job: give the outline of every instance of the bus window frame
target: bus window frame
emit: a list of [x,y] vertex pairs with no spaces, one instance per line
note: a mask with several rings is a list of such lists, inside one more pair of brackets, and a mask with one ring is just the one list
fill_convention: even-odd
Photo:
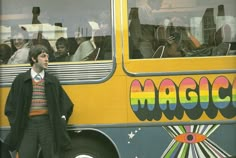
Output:
[[[115,22],[116,20],[114,14],[115,8],[115,4],[113,0],[109,1],[110,3],[110,10],[109,10],[111,17],[110,25],[111,29],[111,47],[112,59],[110,60],[103,60],[89,61],[67,62],[49,62],[49,65],[47,71],[58,77],[62,85],[70,85],[91,84],[96,84],[105,82],[111,78],[114,73],[116,69],[116,44],[115,45],[116,33],[115,34],[116,27]],[[0,76],[0,87],[7,87],[11,86],[12,83],[17,74],[28,70],[32,67],[28,64],[16,64],[12,65],[6,64],[2,64],[4,65],[0,65],[1,73],[2,74],[6,74]],[[81,78],[73,79],[73,74],[70,78],[70,76],[77,68],[77,74],[80,74],[80,72],[85,73],[84,78],[83,77]],[[97,74],[99,74],[99,70],[103,70],[102,75],[99,76],[101,77],[95,78],[97,77],[86,79],[86,76]],[[16,74],[12,72],[19,72]]]
[[[123,61],[122,66],[125,73],[129,76],[163,76],[182,75],[205,74],[211,74],[234,73],[236,72],[234,63],[236,56],[217,56],[195,57],[185,57],[167,58],[163,58],[129,59],[129,30],[128,24],[129,25],[128,13],[129,9],[128,2],[122,4],[122,24],[124,29],[123,36],[123,41],[128,41],[128,42],[124,42],[123,47],[124,51],[123,52]],[[162,66],[164,65],[170,65],[168,66]],[[155,67],[152,66],[155,65]]]

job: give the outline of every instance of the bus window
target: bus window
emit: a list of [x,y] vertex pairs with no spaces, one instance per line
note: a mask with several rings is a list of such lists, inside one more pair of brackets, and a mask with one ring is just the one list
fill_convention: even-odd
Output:
[[194,0],[168,0],[129,0],[128,5],[129,35],[129,59],[147,58],[195,57],[218,56],[236,55],[235,47],[236,41],[236,14],[233,7],[236,3],[234,0],[229,0],[227,4],[222,0],[217,1],[213,0],[207,1],[202,0],[198,1]]
[[[0,17],[1,37],[0,41],[1,45],[1,49],[5,49],[1,53],[1,73],[5,75],[0,77],[0,85],[10,85],[16,74],[24,71],[29,68],[28,56],[29,50],[32,45],[40,44],[46,46],[49,51],[49,58],[50,64],[48,70],[59,78],[61,82],[66,84],[86,82],[101,82],[109,76],[113,69],[112,52],[112,25],[112,11],[111,7],[112,5],[110,0],[101,0],[97,1],[89,0],[71,0],[67,3],[63,0],[56,0],[52,1],[40,0],[35,1],[29,0],[22,0],[20,3],[16,0],[1,0],[1,12]],[[9,55],[6,55],[6,50]]]
[[[110,60],[112,59],[112,49],[111,30],[112,26],[111,21],[111,2],[108,0],[104,0],[97,2],[90,0],[73,0],[66,4],[63,0],[55,1],[51,1],[39,0],[35,1],[29,0],[24,0],[20,2],[13,0],[10,2],[6,0],[2,0],[1,3],[2,7],[0,16],[1,22],[1,44],[6,44],[10,46],[13,54],[9,60],[8,64],[23,64],[28,63],[27,58],[29,49],[32,45],[39,44],[45,45],[49,49],[51,62],[64,62]],[[22,39],[20,48],[16,46],[20,44],[18,39]],[[18,32],[25,32],[23,34]],[[17,3],[17,9],[15,6]]]

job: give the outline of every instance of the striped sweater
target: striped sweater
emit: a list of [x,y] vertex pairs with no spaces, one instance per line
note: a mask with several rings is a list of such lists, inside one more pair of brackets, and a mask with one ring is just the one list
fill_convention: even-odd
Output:
[[40,115],[48,114],[48,109],[47,102],[45,94],[45,88],[44,83],[45,85],[44,79],[40,80],[42,81],[36,82],[33,80],[32,79],[33,85],[33,90],[32,97],[32,101],[29,115],[31,116],[35,116]]

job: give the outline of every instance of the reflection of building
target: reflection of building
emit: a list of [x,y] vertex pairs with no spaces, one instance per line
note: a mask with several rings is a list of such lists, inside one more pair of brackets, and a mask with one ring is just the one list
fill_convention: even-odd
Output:
[[0,42],[3,43],[10,43],[9,39],[10,41],[10,37],[11,29],[12,28],[4,26],[0,26],[0,38],[1,36],[0,40],[2,40]]
[[165,9],[163,8],[176,8],[191,7],[195,7],[196,5],[196,0],[162,0],[161,7],[161,8]]
[[225,16],[225,14],[224,5],[219,5],[218,8],[218,16]]
[[[55,46],[55,43],[58,38],[63,37],[67,38],[67,28],[53,25],[47,24],[23,24],[19,26],[24,26],[28,32],[30,38],[37,38],[37,36],[38,32],[42,32],[43,37],[49,40],[50,44],[53,46]],[[1,33],[0,35],[1,39],[1,43],[6,43],[8,44],[10,40],[11,36],[11,27],[9,27],[1,26],[0,29],[1,29]]]
[[60,37],[67,37],[67,29],[62,27],[48,24],[23,24],[25,25],[21,25],[19,26],[24,26],[26,28],[29,33],[30,37],[32,37],[32,35],[39,32],[39,31],[43,33],[44,37],[48,39],[48,40],[52,40],[57,39]]
[[38,19],[39,14],[40,16],[40,7],[33,7],[32,10],[33,17],[32,20],[32,24],[41,24],[41,23]]
[[218,11],[217,16],[214,17],[214,9],[212,8],[207,8],[202,18],[202,29],[203,39],[204,43],[210,45],[210,46],[215,45],[217,45],[223,42],[232,42],[233,39],[236,33],[236,18],[232,16],[225,15],[225,12],[224,5],[219,5],[218,7]]
[[216,26],[214,18],[214,9],[212,8],[207,8],[203,16],[202,21],[202,25],[203,33],[204,43],[210,45],[214,45],[214,38],[216,30]]
[[222,42],[230,42],[235,41],[234,37],[236,32],[236,18],[232,16],[225,15],[225,12],[224,5],[219,5],[218,8],[218,13],[216,19],[216,31],[217,29],[216,36],[216,43],[218,44]]

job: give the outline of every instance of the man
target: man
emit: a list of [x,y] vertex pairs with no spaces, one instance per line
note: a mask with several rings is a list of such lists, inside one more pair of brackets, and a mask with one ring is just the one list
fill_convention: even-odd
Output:
[[29,54],[29,60],[32,68],[26,72],[18,75],[13,82],[6,103],[5,114],[8,118],[11,128],[11,130],[5,142],[10,146],[12,150],[16,150],[18,152],[19,158],[36,158],[39,148],[41,148],[43,157],[46,158],[55,158],[62,157],[60,151],[64,149],[67,149],[70,144],[70,139],[66,131],[66,124],[73,110],[73,104],[61,86],[57,78],[47,73],[45,70],[48,66],[48,52],[47,48],[41,45],[36,45],[31,47]]

